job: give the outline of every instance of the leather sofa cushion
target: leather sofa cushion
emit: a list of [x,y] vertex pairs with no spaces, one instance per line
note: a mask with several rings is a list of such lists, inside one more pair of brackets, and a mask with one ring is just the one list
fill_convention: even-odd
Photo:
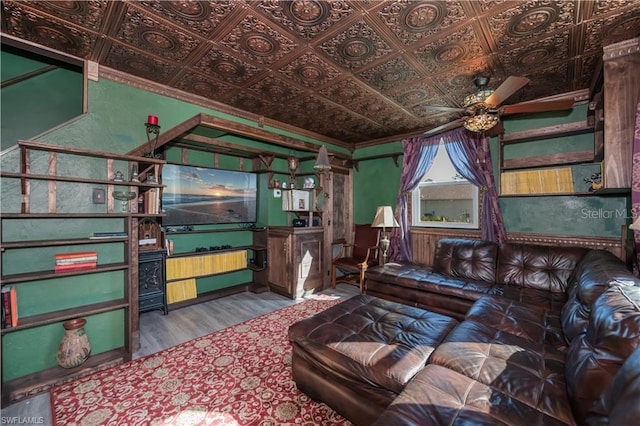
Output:
[[538,308],[538,305],[489,296],[479,299],[469,310],[466,316],[466,320],[479,322],[497,330],[518,336],[532,343],[550,345],[559,349],[564,348],[564,340],[562,333],[559,314],[544,308]]
[[414,378],[400,395],[376,421],[374,426],[447,425],[485,425],[489,426],[536,425],[554,426],[559,425],[574,424],[571,418],[566,423],[553,417],[498,390],[456,372],[440,366],[430,364]]
[[583,421],[587,412],[593,408],[603,392],[608,387],[623,363],[640,344],[640,287],[621,285],[615,285],[606,289],[594,304],[586,331],[573,340],[567,353],[566,363],[567,391],[572,403],[576,419]]
[[513,285],[495,284],[489,294],[491,295],[500,296],[504,298],[540,308],[555,313],[560,314],[568,297],[563,293],[557,293],[539,289],[524,287],[517,285]]
[[498,248],[498,244],[487,241],[452,238],[445,238],[438,241],[433,266],[434,271],[447,276],[492,283],[495,282],[495,270]]
[[565,293],[568,279],[580,260],[586,253],[588,249],[577,247],[558,247],[527,244],[505,243],[499,247],[496,277],[498,283],[539,289],[559,293]]
[[473,321],[464,321],[450,333],[443,343],[439,345],[432,355],[430,363],[445,367],[484,384],[549,416],[565,423],[572,423],[571,407],[567,397],[564,367],[564,352],[546,345],[533,343],[525,339]]
[[589,425],[617,425],[624,426],[633,424],[637,424],[640,417],[640,347],[638,347],[626,360],[614,378],[611,385],[606,392],[598,402],[595,409],[589,413],[586,423]]
[[577,266],[575,271],[569,282],[567,303],[563,306],[561,318],[564,336],[568,344],[577,336],[585,331],[589,321],[592,305],[605,290],[612,285],[623,285],[636,286],[640,285],[640,281],[635,277],[631,273],[617,257],[608,251],[600,250],[590,250]]
[[308,362],[315,360],[315,364],[334,372],[338,375],[400,393],[415,374],[423,368],[434,349],[459,322],[454,319],[439,314],[397,303],[364,295],[359,295],[293,325],[289,329],[289,339],[306,353]]
[[388,265],[375,267],[367,271],[366,276],[368,280],[387,283],[410,289],[417,289],[432,293],[436,293],[448,296],[453,296],[473,301],[477,300],[484,295],[489,294],[493,291],[494,283],[448,276],[434,271],[429,267],[413,264],[386,264]]

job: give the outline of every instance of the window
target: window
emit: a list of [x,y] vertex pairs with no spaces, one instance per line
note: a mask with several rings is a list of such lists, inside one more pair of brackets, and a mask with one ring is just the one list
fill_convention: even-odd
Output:
[[453,165],[442,142],[441,142],[432,165],[416,189],[412,192],[412,209],[413,217],[412,222],[413,226],[459,228],[479,228],[479,192],[477,187],[458,174]]

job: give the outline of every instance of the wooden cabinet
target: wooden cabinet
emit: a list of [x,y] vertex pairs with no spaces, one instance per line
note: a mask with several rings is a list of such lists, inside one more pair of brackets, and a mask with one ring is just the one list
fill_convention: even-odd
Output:
[[158,309],[162,310],[165,315],[167,314],[166,286],[165,275],[165,260],[166,250],[155,250],[153,251],[140,251],[138,266],[138,291],[139,313],[145,312]]
[[322,258],[324,233],[322,228],[273,227],[269,228],[268,241],[268,256],[269,260],[268,277],[268,284],[270,290],[295,299],[323,289],[323,275]]

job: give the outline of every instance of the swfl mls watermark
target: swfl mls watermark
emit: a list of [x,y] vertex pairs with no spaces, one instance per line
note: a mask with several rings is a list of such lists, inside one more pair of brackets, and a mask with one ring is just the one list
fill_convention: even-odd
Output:
[[628,213],[626,209],[606,209],[602,208],[594,209],[582,208],[579,216],[583,219],[631,219],[631,217]]
[[44,417],[40,416],[0,416],[0,424],[5,425],[41,425],[45,423]]

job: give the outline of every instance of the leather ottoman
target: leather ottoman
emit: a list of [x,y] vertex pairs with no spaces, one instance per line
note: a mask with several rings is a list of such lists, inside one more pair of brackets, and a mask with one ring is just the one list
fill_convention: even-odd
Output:
[[325,403],[355,424],[372,424],[420,370],[424,368],[432,352],[458,323],[455,319],[436,313],[366,295],[359,295],[293,325],[288,330],[293,349],[292,362],[293,378],[300,390],[314,399]]

